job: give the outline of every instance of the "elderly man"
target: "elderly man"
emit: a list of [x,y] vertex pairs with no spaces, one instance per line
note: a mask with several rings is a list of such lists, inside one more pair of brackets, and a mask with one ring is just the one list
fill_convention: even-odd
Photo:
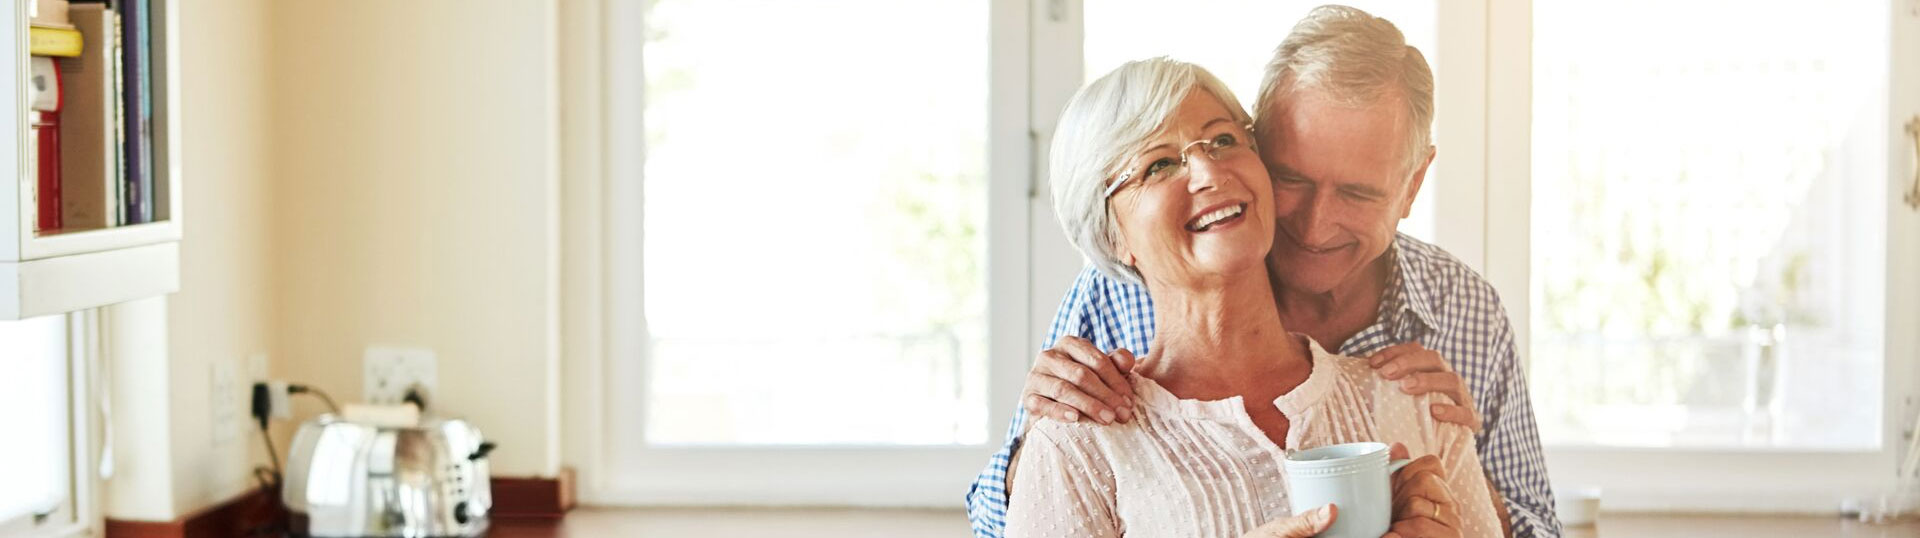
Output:
[[[1431,144],[1434,81],[1425,60],[1391,23],[1351,7],[1323,6],[1301,21],[1276,50],[1254,107],[1259,152],[1274,181],[1277,231],[1268,262],[1284,324],[1347,356],[1366,357],[1381,375],[1398,381],[1407,393],[1443,393],[1460,405],[1435,405],[1434,418],[1475,428],[1479,456],[1516,536],[1549,537],[1560,534],[1534,419],[1510,324],[1494,289],[1485,279],[1437,247],[1396,233],[1397,222],[1406,217],[1436,151]],[[1068,422],[1083,419],[1107,423],[1130,420],[1132,391],[1123,374],[1153,338],[1152,302],[1143,287],[1115,281],[1088,267],[1079,275],[1052,322],[1046,346],[1033,367],[1005,445],[967,495],[975,536],[1001,536],[1010,476],[1017,470],[1017,453],[1030,411]]]

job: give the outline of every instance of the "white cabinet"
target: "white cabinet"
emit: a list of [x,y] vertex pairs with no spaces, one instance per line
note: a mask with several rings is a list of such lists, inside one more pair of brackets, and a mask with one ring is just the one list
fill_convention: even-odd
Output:
[[[0,168],[16,178],[16,188],[0,190],[0,319],[10,320],[78,310],[171,293],[179,288],[179,242],[182,236],[182,179],[179,117],[178,42],[175,2],[150,0],[152,142],[152,222],[79,230],[36,231],[37,181],[27,86],[30,69],[28,21],[32,0],[13,0],[9,10],[0,13],[0,25],[10,38],[0,42],[0,58],[12,59],[4,78],[14,90],[14,106],[0,108],[0,124],[13,127],[0,130]],[[87,47],[110,45],[90,38]]]

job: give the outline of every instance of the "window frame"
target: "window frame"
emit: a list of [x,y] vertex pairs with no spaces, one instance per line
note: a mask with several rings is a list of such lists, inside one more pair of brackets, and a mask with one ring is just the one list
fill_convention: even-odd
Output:
[[68,442],[66,484],[67,498],[41,522],[35,522],[36,515],[30,514],[0,522],[0,538],[35,536],[72,537],[98,535],[104,531],[99,493],[101,484],[93,470],[99,461],[100,443],[104,422],[94,395],[106,393],[101,373],[97,318],[93,310],[62,314],[66,344],[65,373],[67,393],[65,414]]
[[644,87],[642,8],[639,3],[598,0],[562,5],[559,24],[574,31],[562,32],[564,90],[571,108],[562,136],[586,144],[564,158],[564,265],[584,268],[585,282],[565,284],[563,313],[568,329],[562,343],[569,351],[562,378],[569,416],[562,418],[567,457],[583,471],[582,498],[592,503],[625,505],[750,504],[954,507],[990,454],[999,448],[1025,373],[1031,320],[1016,313],[1027,312],[1029,222],[1025,204],[1033,156],[1027,125],[1029,61],[1028,3],[1017,0],[989,0],[987,158],[988,419],[983,444],[926,446],[742,446],[656,447],[643,444],[645,388],[619,385],[611,379],[641,379],[647,350],[643,299],[642,228],[644,151],[608,149],[644,147],[643,102],[613,97],[639,95]]
[[[1910,435],[1920,393],[1920,372],[1915,363],[1920,354],[1920,333],[1884,329],[1882,431],[1880,448],[1873,450],[1799,450],[1760,448],[1639,448],[1549,444],[1545,446],[1551,480],[1557,491],[1601,490],[1608,511],[1675,512],[1750,512],[1831,514],[1844,506],[1863,506],[1892,491],[1900,453]],[[1532,61],[1532,2],[1528,0],[1489,0],[1487,107],[1484,257],[1478,267],[1503,297],[1523,362],[1530,362],[1530,257]],[[1890,1],[1890,47],[1886,137],[1888,141],[1885,328],[1920,326],[1920,284],[1899,277],[1920,273],[1920,212],[1900,204],[1900,194],[1914,173],[1910,144],[1894,118],[1911,117],[1920,109],[1920,21]]]

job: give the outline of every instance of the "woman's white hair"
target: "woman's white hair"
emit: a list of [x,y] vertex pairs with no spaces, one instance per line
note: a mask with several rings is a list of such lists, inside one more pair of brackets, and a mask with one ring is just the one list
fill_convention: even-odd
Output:
[[1110,277],[1133,283],[1143,283],[1138,270],[1117,257],[1118,236],[1104,193],[1133,154],[1146,148],[1148,140],[1162,132],[1163,123],[1171,117],[1191,91],[1197,88],[1212,94],[1240,125],[1251,122],[1244,108],[1217,77],[1197,65],[1161,57],[1129,62],[1081,88],[1065,107],[1053,138],[1049,161],[1054,211],[1067,237],[1088,261]]
[[1381,99],[1394,96],[1404,107],[1402,118],[1408,123],[1402,155],[1410,172],[1425,160],[1430,145],[1434,108],[1434,77],[1421,51],[1407,44],[1402,33],[1391,22],[1355,8],[1335,4],[1317,7],[1296,24],[1269,61],[1255,106],[1256,129],[1270,127],[1264,124],[1278,117],[1280,102],[1295,95],[1301,90],[1313,90],[1343,106],[1362,107],[1387,104]]

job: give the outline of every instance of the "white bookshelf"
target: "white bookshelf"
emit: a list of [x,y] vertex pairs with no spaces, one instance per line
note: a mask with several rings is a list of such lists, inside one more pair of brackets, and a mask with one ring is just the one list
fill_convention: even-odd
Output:
[[173,113],[181,108],[178,87],[178,36],[170,30],[179,26],[173,1],[151,0],[153,76],[154,223],[46,234],[36,233],[33,220],[36,184],[28,141],[32,131],[27,122],[28,31],[30,0],[11,0],[12,9],[0,14],[0,26],[12,36],[0,43],[0,57],[13,59],[5,85],[14,89],[14,106],[0,108],[0,125],[14,126],[0,131],[0,151],[0,170],[10,170],[17,183],[14,189],[0,189],[0,320],[12,320],[80,310],[172,293],[179,288],[179,243],[182,233],[180,125]]

